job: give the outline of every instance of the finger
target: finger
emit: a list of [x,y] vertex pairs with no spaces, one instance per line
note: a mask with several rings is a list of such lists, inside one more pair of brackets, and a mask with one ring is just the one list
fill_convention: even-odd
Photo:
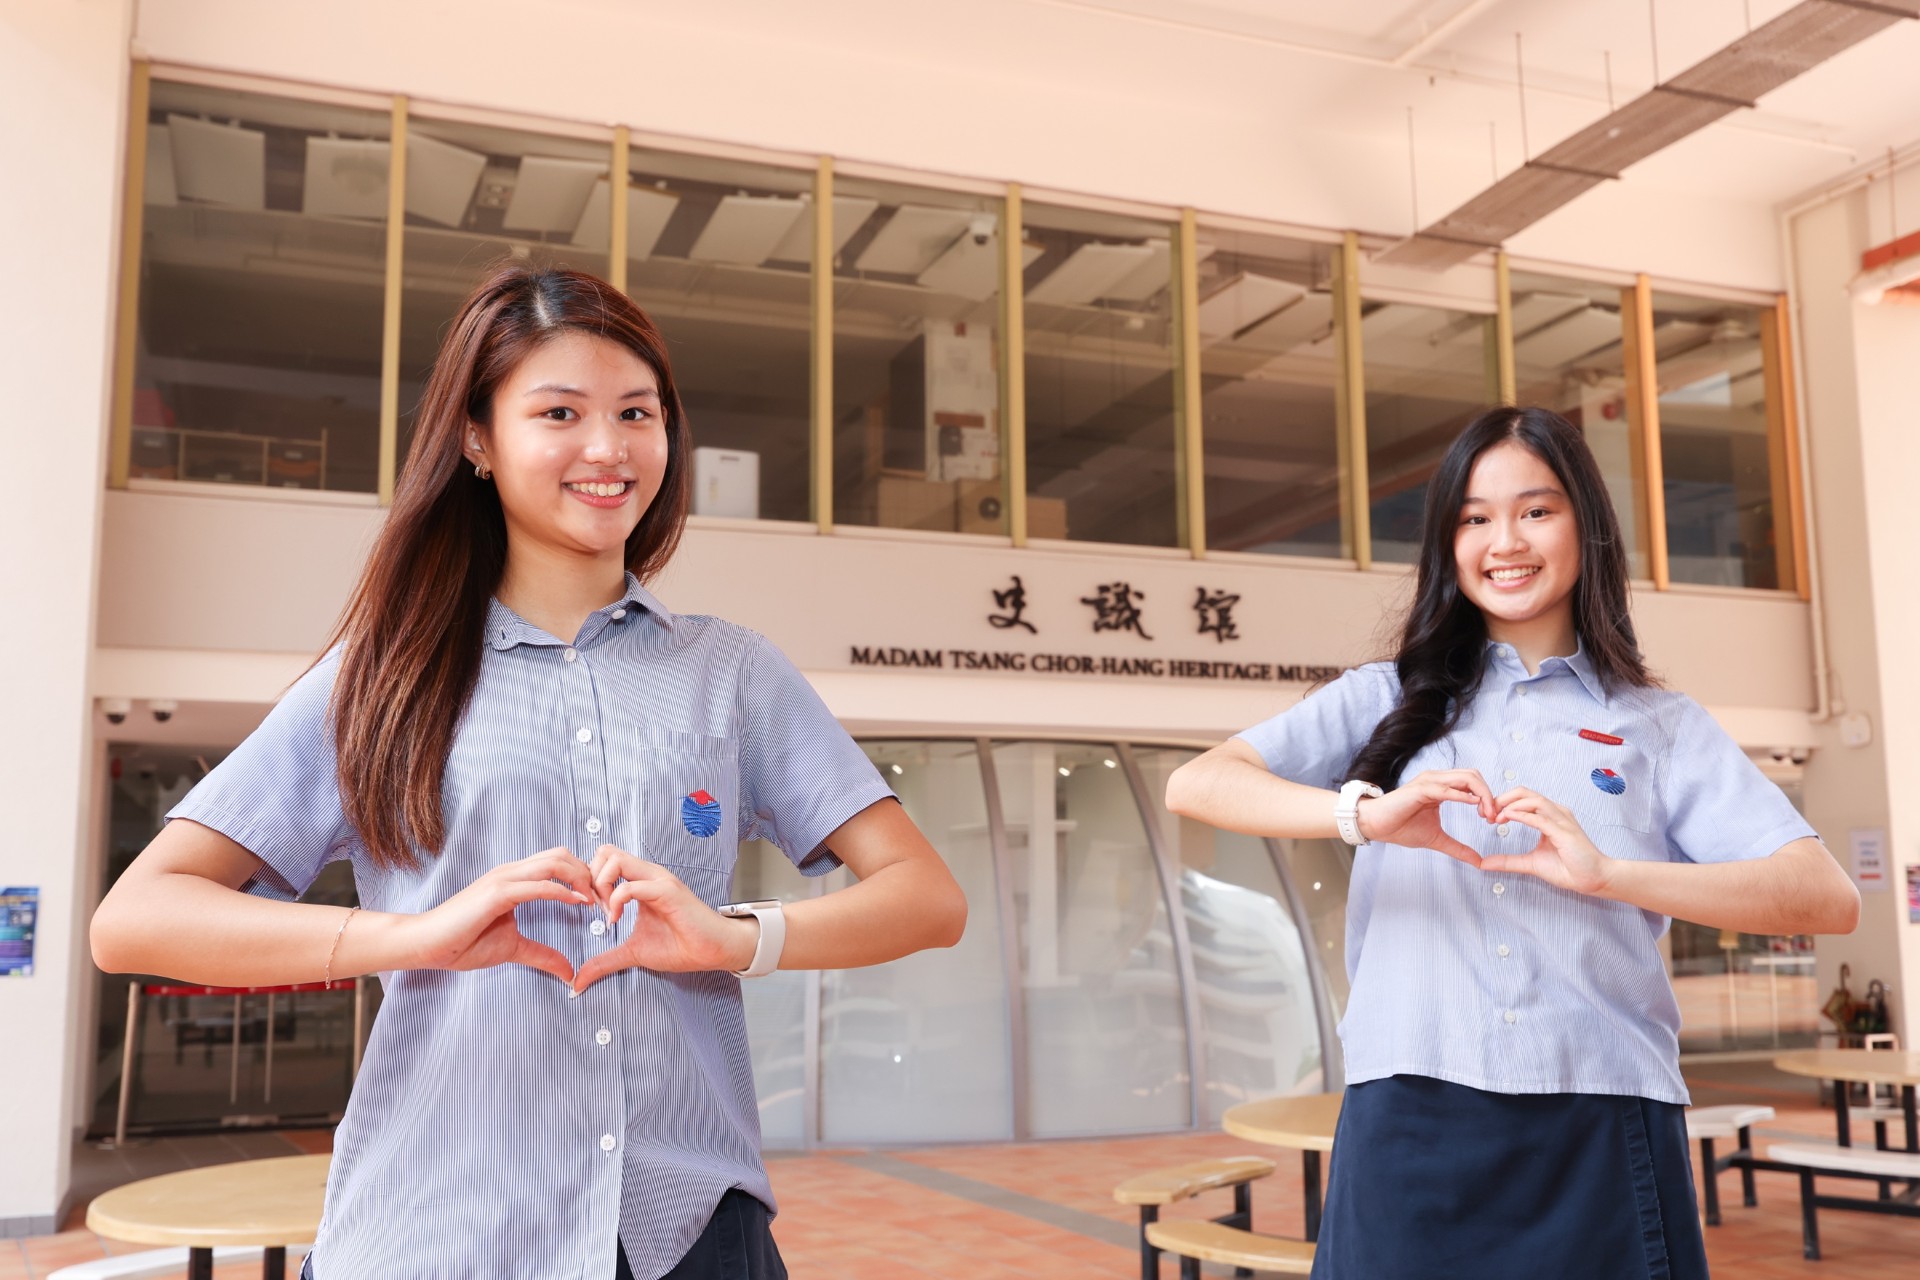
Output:
[[1484,808],[1484,800],[1472,791],[1459,786],[1445,783],[1429,784],[1426,794],[1437,801],[1443,802],[1472,804],[1478,808]]
[[1537,854],[1514,855],[1504,854],[1484,856],[1480,862],[1481,870],[1489,872],[1505,872],[1538,876],[1542,871]]
[[549,879],[558,881],[590,897],[592,893],[592,885],[583,863],[564,847],[543,851],[528,858],[495,868],[490,874],[498,878],[511,881]]
[[571,994],[576,996],[606,976],[633,966],[620,950],[608,950],[589,958],[572,977]]
[[1430,846],[1433,850],[1457,859],[1471,866],[1480,867],[1483,863],[1481,856],[1469,846],[1441,832],[1436,835]]
[[503,909],[533,900],[551,900],[583,905],[592,903],[592,897],[550,880],[510,882],[498,888],[498,901]]
[[1503,808],[1518,801],[1527,799],[1538,800],[1545,800],[1539,793],[1531,789],[1523,787],[1516,787],[1508,790],[1494,799],[1495,808]]
[[509,958],[509,962],[522,965],[553,976],[564,984],[572,985],[576,974],[571,963],[562,953],[550,947],[519,935],[514,949]]
[[620,883],[607,898],[606,908],[609,920],[618,920],[629,902],[654,903],[669,897],[674,891],[678,880],[673,882],[658,880],[628,880]]
[[1477,799],[1478,807],[1483,817],[1490,816],[1495,808],[1494,798],[1491,788],[1478,769],[1464,769],[1456,771],[1458,785],[1473,793]]

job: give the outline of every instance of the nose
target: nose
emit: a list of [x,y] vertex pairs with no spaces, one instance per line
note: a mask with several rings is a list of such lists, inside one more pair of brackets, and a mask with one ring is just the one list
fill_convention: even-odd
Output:
[[1518,519],[1503,518],[1495,521],[1495,533],[1492,550],[1499,553],[1518,553],[1526,551],[1529,546],[1522,523]]
[[607,419],[593,419],[583,450],[583,460],[595,464],[608,465],[624,461],[626,457],[625,443],[618,423]]

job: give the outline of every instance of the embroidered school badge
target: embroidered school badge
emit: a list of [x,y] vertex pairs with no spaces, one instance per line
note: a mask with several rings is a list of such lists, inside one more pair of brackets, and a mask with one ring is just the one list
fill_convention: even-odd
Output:
[[1608,745],[1617,746],[1624,745],[1624,739],[1620,737],[1595,730],[1582,728],[1577,735],[1582,739]]
[[690,834],[702,838],[712,837],[720,828],[722,819],[721,806],[706,790],[700,789],[683,798],[681,809],[682,824]]
[[1615,796],[1623,794],[1626,789],[1626,780],[1612,769],[1596,768],[1590,774],[1593,784],[1602,791]]

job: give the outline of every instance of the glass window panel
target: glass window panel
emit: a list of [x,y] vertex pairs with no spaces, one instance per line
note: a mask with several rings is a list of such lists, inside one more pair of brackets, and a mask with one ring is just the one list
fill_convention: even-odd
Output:
[[913,820],[944,858],[968,898],[970,921],[956,947],[919,952],[885,965],[822,973],[821,1036],[822,1140],[831,1143],[1006,1140],[1012,1137],[1013,1104],[1007,992],[992,854],[977,746],[971,742],[872,742],[864,745]]
[[1632,577],[1650,578],[1643,452],[1639,428],[1630,421],[1623,358],[1623,300],[1619,287],[1516,270],[1510,279],[1518,404],[1549,407],[1580,428],[1598,463],[1622,527]]
[[389,145],[386,113],[155,80],[151,93],[132,427],[131,477],[371,493],[376,487]]
[[1046,1137],[1162,1130],[1190,1124],[1188,1057],[1180,980],[1167,908],[1138,807],[1113,748],[1101,745],[1024,743],[995,745],[994,757],[1013,869],[1013,891],[1020,918],[1030,1124],[1033,1136]]
[[[806,997],[809,976],[805,971],[781,970],[741,984],[763,1143],[772,1149],[796,1149],[805,1145]],[[731,902],[775,899],[789,903],[812,896],[813,883],[804,878],[775,844],[757,840],[741,844],[735,866]]]
[[1753,306],[1654,292],[1652,302],[1670,578],[1676,582],[1767,588],[1782,586],[1776,484],[1785,482],[1771,463],[1761,309]]
[[1249,233],[1200,228],[1198,257],[1207,546],[1217,549],[1328,557],[1352,555],[1343,539],[1336,388],[1339,365],[1331,287],[1333,247]]
[[401,457],[412,439],[413,416],[448,324],[462,301],[492,269],[509,258],[535,267],[562,266],[604,277],[608,266],[607,221],[591,218],[592,194],[608,173],[612,142],[542,134],[494,126],[412,117],[408,124],[405,264],[400,347]]
[[890,183],[839,178],[834,185],[834,502],[837,523],[997,535],[1006,531],[1002,474],[998,329],[1002,200]]
[[[1182,907],[1192,950],[1206,1047],[1205,1122],[1216,1125],[1227,1106],[1261,1097],[1322,1090],[1325,1078],[1320,1028],[1307,950],[1315,938],[1302,937],[1274,862],[1274,850],[1265,839],[1220,830],[1166,810],[1162,801],[1168,776],[1199,753],[1189,749],[1140,747],[1134,753],[1166,846],[1178,853],[1181,869]],[[1344,898],[1344,875],[1336,892],[1325,898]]]
[[654,318],[666,338],[695,445],[693,515],[810,521],[811,272],[813,235],[812,172],[660,151],[633,151],[628,216],[628,293]]
[[1173,228],[1164,223],[1036,204],[1025,205],[1025,354],[1029,536],[1169,547],[1178,545],[1176,486],[1174,335],[1171,313]]
[[1377,561],[1411,563],[1417,560],[1426,487],[1443,453],[1464,426],[1498,399],[1497,372],[1492,363],[1494,316],[1465,311],[1399,302],[1363,301],[1361,319],[1373,558]]

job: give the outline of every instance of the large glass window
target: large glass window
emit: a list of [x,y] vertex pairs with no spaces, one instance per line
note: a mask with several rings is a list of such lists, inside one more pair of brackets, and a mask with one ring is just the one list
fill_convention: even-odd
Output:
[[408,125],[405,265],[400,346],[401,459],[411,442],[414,414],[448,325],[465,296],[498,264],[511,260],[535,266],[566,266],[604,277],[608,263],[607,219],[593,220],[590,196],[605,184],[611,154],[610,141],[540,134],[494,126],[414,117]]
[[1021,943],[1031,1135],[1045,1137],[1168,1129],[1190,1123],[1188,1057],[1180,978],[1168,912],[1140,811],[1112,747],[1095,745],[1024,743],[995,746],[994,760],[1013,868],[1013,894],[1024,923]]
[[1410,564],[1417,559],[1427,485],[1447,447],[1467,423],[1498,400],[1493,315],[1403,302],[1365,301],[1361,320],[1373,559]]
[[[993,857],[977,746],[970,742],[883,742],[865,747],[916,824],[941,853],[969,901],[969,923],[961,942],[953,948],[919,952],[887,965],[822,973],[822,1139],[829,1143],[1003,1140],[1012,1137],[1012,1079],[1006,978],[998,916]],[[843,870],[829,888],[851,879]]]
[[1652,302],[1670,578],[1676,582],[1767,588],[1791,586],[1788,556],[1784,459],[1776,455],[1785,431],[1772,423],[1767,396],[1767,362],[1762,309],[1749,305],[1654,292]]
[[[809,491],[811,350],[811,270],[814,229],[811,171],[657,151],[634,151],[628,196],[628,293],[653,317],[665,336],[695,445],[692,514],[706,516],[804,521],[812,519]],[[610,201],[597,194],[590,206],[606,227]]]
[[151,91],[129,476],[135,479],[208,482],[278,488],[372,492],[377,487],[381,327],[389,161],[387,114],[156,80]]
[[1025,205],[1025,240],[1035,250],[1024,276],[1028,536],[1171,547],[1181,542],[1177,526],[1174,331],[1171,320],[1172,228],[1162,223],[1038,204]]
[[1199,297],[1207,544],[1209,548],[1326,557],[1351,556],[1352,549],[1343,537],[1336,395],[1339,365],[1331,287],[1333,247],[1244,232],[1201,228],[1198,246]]
[[1632,412],[1627,393],[1623,355],[1623,302],[1621,289],[1611,286],[1516,270],[1510,278],[1518,404],[1550,407],[1580,428],[1600,467],[1625,538],[1631,576],[1650,578],[1643,431]]
[[[781,970],[741,984],[745,1020],[751,1029],[750,1050],[763,1139],[770,1147],[795,1148],[805,1143],[807,1053],[806,1012],[809,974],[796,970]],[[741,844],[735,866],[731,901],[778,900],[789,903],[811,896],[815,883],[802,876],[780,849],[769,842],[756,840]]]
[[834,502],[836,523],[992,534],[1006,531],[1001,443],[998,314],[1001,271],[1002,201],[889,183],[842,179],[834,185]]

